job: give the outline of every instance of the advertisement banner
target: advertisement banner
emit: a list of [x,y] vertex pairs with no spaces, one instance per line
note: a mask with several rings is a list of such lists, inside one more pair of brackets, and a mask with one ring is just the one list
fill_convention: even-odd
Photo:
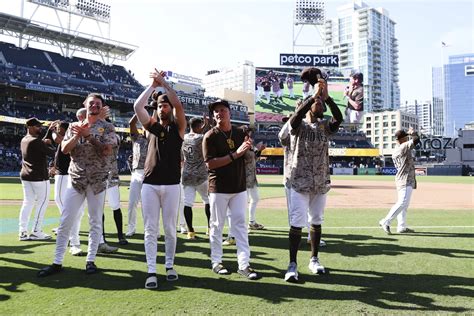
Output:
[[383,168],[382,169],[382,175],[395,175],[397,173],[397,169],[394,167],[385,167]]
[[26,89],[39,91],[53,93],[59,94],[63,94],[64,92],[64,90],[62,88],[50,86],[35,84],[31,83],[27,83],[25,86]]
[[280,172],[280,168],[276,167],[258,167],[256,168],[257,174],[279,174]]
[[304,54],[296,54],[292,53],[290,54],[286,54],[282,53],[280,56],[280,66],[300,66],[319,67],[323,66],[324,67],[339,67],[339,55]]
[[353,175],[353,168],[333,168],[333,175]]
[[428,168],[426,167],[416,167],[415,170],[415,175],[418,176],[426,176],[427,174],[427,172]]

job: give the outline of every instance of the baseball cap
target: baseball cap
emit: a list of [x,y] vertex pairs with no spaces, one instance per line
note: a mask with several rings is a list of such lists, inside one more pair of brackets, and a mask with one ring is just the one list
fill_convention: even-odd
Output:
[[351,74],[350,77],[351,77],[358,80],[359,82],[363,82],[363,74],[360,72],[355,72]]
[[400,140],[408,136],[408,134],[403,130],[398,130],[395,134],[396,139],[399,140]]
[[32,118],[30,118],[26,120],[26,126],[29,127],[41,125],[43,125],[43,123],[36,118],[34,117]]
[[290,119],[291,115],[292,114],[288,114],[288,115],[282,117],[281,120],[284,124],[285,123]]
[[169,100],[168,96],[165,94],[160,94],[157,99],[157,100],[158,105],[160,103],[168,103],[172,106],[171,102]]
[[230,105],[229,105],[228,101],[221,99],[219,99],[214,102],[210,103],[209,103],[208,107],[210,111],[213,111],[216,106],[219,105],[223,105],[229,109],[230,109]]
[[301,80],[303,81],[307,81],[313,86],[317,83],[319,78],[323,78],[323,76],[321,70],[318,68],[312,67],[308,67],[304,69],[301,74]]

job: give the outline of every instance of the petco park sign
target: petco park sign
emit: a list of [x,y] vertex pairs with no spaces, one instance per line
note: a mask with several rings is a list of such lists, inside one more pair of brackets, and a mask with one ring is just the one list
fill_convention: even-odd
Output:
[[339,66],[339,55],[324,55],[302,54],[280,54],[280,65],[285,66],[312,66],[310,67],[316,66],[335,67]]

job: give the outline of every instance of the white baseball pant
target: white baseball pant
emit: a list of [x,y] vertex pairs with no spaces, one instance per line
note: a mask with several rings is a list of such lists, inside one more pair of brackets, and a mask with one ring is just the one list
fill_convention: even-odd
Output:
[[23,203],[20,211],[19,220],[19,232],[28,231],[28,222],[33,208],[36,203],[36,210],[31,232],[37,232],[42,231],[44,216],[49,202],[50,184],[50,180],[40,181],[26,181],[22,180],[23,196]]
[[[55,175],[55,183],[54,187],[55,193],[55,201],[58,207],[60,214],[62,215],[64,207],[65,197],[69,180],[69,175]],[[80,230],[80,226],[85,207],[85,201],[81,206],[78,213],[78,217],[74,223],[71,229],[71,233],[69,238],[69,242],[70,246],[80,246],[80,238],[79,234]]]
[[325,208],[327,195],[325,194],[305,194],[297,192],[294,189],[290,188],[289,193],[290,198],[288,199],[289,211],[289,222],[290,226],[303,228],[307,227],[308,223],[315,225],[320,225],[323,223],[324,209]]
[[160,218],[160,209],[162,212],[162,217],[165,236],[165,268],[173,268],[176,249],[176,226],[178,210],[180,190],[181,184],[171,185],[157,185],[143,184],[142,189],[142,211],[144,222],[144,241],[148,273],[156,273],[157,245],[157,240],[159,232]]
[[250,249],[248,239],[248,233],[245,213],[247,201],[247,194],[245,190],[244,192],[230,194],[218,193],[209,193],[210,211],[210,233],[209,233],[211,252],[211,264],[221,263],[223,254],[222,243],[222,234],[228,207],[230,211],[230,217],[232,224],[230,228],[231,235],[235,237],[237,249],[237,257],[239,269],[242,270],[249,266],[250,256]]
[[406,228],[406,215],[407,211],[410,201],[413,189],[414,188],[411,186],[402,187],[397,189],[398,195],[398,199],[395,205],[393,205],[385,218],[380,222],[389,226],[392,221],[397,217],[397,221],[398,225],[397,227],[397,231],[400,231]]
[[194,201],[195,203],[196,192],[198,192],[204,204],[209,204],[208,189],[208,182],[207,180],[202,183],[196,186],[191,186],[185,185],[183,186],[184,196],[184,206],[191,207],[193,207]]
[[255,222],[255,217],[257,204],[259,200],[259,196],[258,187],[257,185],[254,186],[250,188],[247,188],[247,192],[249,207],[248,212],[249,210],[249,222]]
[[120,209],[121,208],[120,201],[120,196],[119,185],[114,185],[116,186],[109,187],[107,188],[106,193],[107,200],[111,209],[114,210]]
[[135,232],[136,228],[136,211],[138,204],[141,199],[141,192],[144,176],[144,169],[136,169],[132,172],[131,176],[129,192],[128,216],[128,232]]
[[56,246],[54,264],[62,264],[71,230],[79,215],[81,207],[87,199],[88,206],[89,222],[90,228],[88,242],[88,251],[86,261],[95,261],[95,259],[102,234],[102,218],[106,193],[105,190],[95,195],[91,187],[88,186],[85,193],[81,193],[72,187],[71,179],[69,179],[67,189],[65,193],[65,203],[63,211],[61,215],[60,223],[57,232]]

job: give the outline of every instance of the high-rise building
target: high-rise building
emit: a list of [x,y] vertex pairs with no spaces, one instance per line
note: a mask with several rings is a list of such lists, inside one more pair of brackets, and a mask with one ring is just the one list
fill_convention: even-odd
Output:
[[444,92],[443,75],[443,71],[441,67],[432,67],[432,106],[433,104],[432,113],[432,120],[433,135],[438,136],[444,135]]
[[430,101],[420,102],[416,100],[413,102],[406,102],[400,106],[400,110],[406,113],[412,114],[417,116],[419,127],[421,133],[427,135],[433,135],[432,122],[432,105]]
[[398,108],[400,103],[400,94],[398,72],[398,41],[395,36],[395,22],[390,19],[388,11],[382,8],[372,8],[363,2],[357,0],[346,5],[339,7],[337,11],[337,18],[325,21],[324,40],[326,54],[339,54],[340,69],[347,77],[353,69],[362,72],[364,76],[364,106],[367,111]]
[[449,62],[442,67],[432,67],[432,87],[433,109],[433,122],[436,135],[441,135],[449,137],[456,137],[459,129],[463,128],[465,124],[474,121],[474,82],[474,54],[465,54],[449,56]]
[[445,106],[444,135],[450,137],[457,137],[457,130],[462,129],[464,125],[474,120],[474,54],[464,54],[449,56],[449,63],[445,67],[444,76],[445,90]]

